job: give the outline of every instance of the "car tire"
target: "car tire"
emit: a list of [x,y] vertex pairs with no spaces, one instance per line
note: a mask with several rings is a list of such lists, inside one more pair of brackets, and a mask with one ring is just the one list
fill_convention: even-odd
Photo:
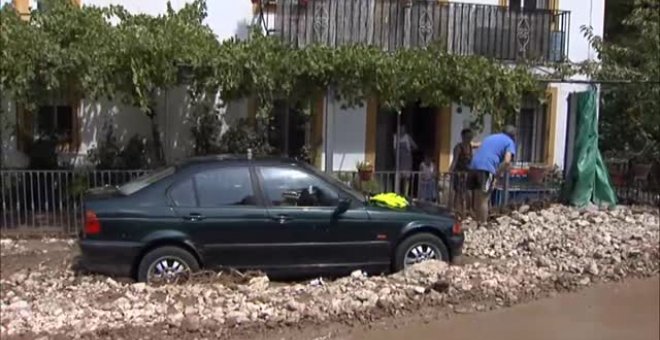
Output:
[[447,262],[450,260],[449,253],[445,244],[439,237],[429,233],[417,233],[406,238],[396,247],[393,263],[394,271],[398,272],[406,267],[406,258],[411,251],[416,248],[421,247],[421,249],[431,249],[434,253],[437,259]]
[[140,282],[149,282],[149,272],[154,269],[157,263],[165,260],[172,264],[176,261],[181,265],[185,267],[183,270],[187,270],[190,272],[197,272],[200,268],[199,264],[195,256],[188,251],[179,247],[173,246],[163,246],[154,249],[145,254],[140,261],[137,271],[137,280]]

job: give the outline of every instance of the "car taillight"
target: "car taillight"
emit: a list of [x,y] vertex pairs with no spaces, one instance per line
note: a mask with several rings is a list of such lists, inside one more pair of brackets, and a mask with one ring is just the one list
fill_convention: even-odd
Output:
[[452,228],[452,232],[454,235],[458,235],[462,232],[462,228],[460,222],[456,222],[453,226]]
[[94,211],[88,210],[85,213],[85,221],[84,230],[86,235],[95,235],[100,233],[101,231],[101,224]]

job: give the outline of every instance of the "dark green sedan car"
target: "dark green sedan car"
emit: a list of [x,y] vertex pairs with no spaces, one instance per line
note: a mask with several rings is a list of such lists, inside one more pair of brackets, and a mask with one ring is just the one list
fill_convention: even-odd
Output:
[[436,206],[414,203],[404,209],[392,209],[376,205],[337,180],[305,164],[286,159],[248,159],[244,157],[219,156],[190,160],[177,166],[164,169],[119,187],[94,189],[89,192],[84,202],[85,226],[80,238],[82,266],[90,271],[121,276],[131,276],[140,281],[172,281],[182,274],[202,268],[220,270],[227,268],[261,270],[271,275],[342,275],[358,269],[371,273],[397,271],[409,265],[430,259],[451,261],[460,256],[464,238],[460,225],[448,212]]

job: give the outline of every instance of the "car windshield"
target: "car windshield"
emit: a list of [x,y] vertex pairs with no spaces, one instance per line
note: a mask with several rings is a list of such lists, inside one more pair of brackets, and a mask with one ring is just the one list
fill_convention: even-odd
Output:
[[305,165],[305,168],[311,171],[318,176],[333,184],[337,186],[350,195],[354,197],[351,197],[362,202],[366,201],[366,197],[362,194],[352,188],[333,176],[328,175],[324,172],[323,172],[312,166]]
[[175,167],[167,167],[147,174],[137,178],[119,187],[118,190],[124,195],[130,195],[162,179],[171,175],[175,172]]

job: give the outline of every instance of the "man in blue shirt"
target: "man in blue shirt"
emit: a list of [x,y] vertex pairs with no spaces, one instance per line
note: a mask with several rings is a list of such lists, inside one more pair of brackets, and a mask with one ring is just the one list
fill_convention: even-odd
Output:
[[502,133],[494,134],[487,137],[482,141],[481,145],[474,155],[470,165],[470,172],[467,185],[469,189],[473,191],[473,210],[475,211],[478,222],[483,223],[487,221],[489,210],[489,199],[494,185],[495,179],[508,170],[516,151],[515,139],[516,133],[515,127],[511,126],[506,126]]

